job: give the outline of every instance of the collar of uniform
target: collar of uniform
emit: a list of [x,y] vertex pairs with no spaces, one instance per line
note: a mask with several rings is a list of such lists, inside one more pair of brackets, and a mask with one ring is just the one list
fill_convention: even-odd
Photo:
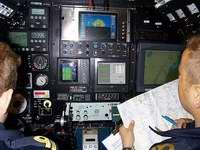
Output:
[[150,127],[151,129],[152,130],[159,135],[166,137],[180,137],[184,138],[185,137],[196,138],[200,138],[200,128],[184,128],[174,129],[166,131],[158,131]]
[[5,127],[3,123],[0,123],[0,130],[3,129],[5,129]]

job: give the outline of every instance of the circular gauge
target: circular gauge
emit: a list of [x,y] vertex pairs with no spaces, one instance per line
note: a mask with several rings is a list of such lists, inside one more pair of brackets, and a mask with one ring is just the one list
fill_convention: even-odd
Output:
[[11,103],[9,107],[8,112],[12,114],[21,114],[26,110],[28,103],[27,105],[27,100],[22,94],[18,93],[16,94],[14,94],[12,98]]
[[33,60],[33,67],[38,70],[42,70],[46,69],[48,65],[48,61],[47,57],[46,57],[43,55],[38,55],[34,57]]
[[44,74],[41,74],[36,77],[36,82],[35,82],[37,86],[42,87],[48,84],[48,76]]

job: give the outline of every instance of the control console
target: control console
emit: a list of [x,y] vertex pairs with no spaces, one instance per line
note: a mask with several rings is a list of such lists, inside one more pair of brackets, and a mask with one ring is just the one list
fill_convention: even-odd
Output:
[[101,103],[66,103],[66,109],[67,107],[65,114],[67,116],[72,115],[72,121],[107,121],[111,121],[112,119],[112,107],[116,107],[119,103],[120,102],[103,102]]

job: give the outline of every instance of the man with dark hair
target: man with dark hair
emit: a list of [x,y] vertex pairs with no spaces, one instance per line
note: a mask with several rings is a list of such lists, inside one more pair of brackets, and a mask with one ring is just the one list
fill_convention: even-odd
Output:
[[[183,120],[178,120],[178,126],[180,128],[169,130],[170,131],[161,132],[152,130],[161,136],[172,137],[162,142],[154,144],[149,150],[199,150],[200,148],[200,91],[200,35],[196,35],[191,38],[188,42],[186,48],[183,53],[179,67],[179,85],[178,89],[180,101],[185,110],[193,116],[195,121],[192,124],[190,121],[182,119]],[[124,150],[130,150],[133,145],[136,137],[134,137],[133,133],[134,123],[131,123],[127,129],[123,125],[120,129],[120,133],[122,140]]]
[[42,149],[56,150],[57,148],[55,143],[47,138],[42,136],[28,137],[24,137],[20,132],[16,131],[6,130],[3,124],[5,121],[7,117],[8,113],[8,109],[14,89],[15,89],[17,78],[17,67],[20,65],[21,61],[20,57],[14,53],[11,49],[6,43],[0,42],[0,150],[10,150],[14,149],[21,150],[44,150]]

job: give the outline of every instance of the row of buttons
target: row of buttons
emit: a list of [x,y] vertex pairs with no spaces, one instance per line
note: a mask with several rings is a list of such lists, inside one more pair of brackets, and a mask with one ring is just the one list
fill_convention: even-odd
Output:
[[46,40],[30,40],[31,43],[46,43]]
[[97,148],[98,146],[94,144],[92,145],[86,144],[88,145],[84,144],[83,149],[84,150],[97,150]]
[[[96,43],[94,43],[93,42],[92,47],[95,49],[99,48],[99,45],[101,49],[107,49],[105,48],[111,49],[115,48],[115,45],[113,44],[108,44],[110,43],[106,44],[108,43],[103,43],[100,45]],[[76,46],[72,43],[68,44],[68,43],[64,44],[63,43],[63,48],[68,50],[72,49],[74,49],[72,48]],[[125,48],[126,50],[127,46],[128,45],[123,45],[125,44],[121,45],[117,45],[117,48],[121,50],[123,48]],[[87,47],[85,48],[90,48],[90,45],[88,44],[84,45]],[[83,46],[79,44],[78,43],[78,47],[80,48]],[[125,35],[125,33],[122,33],[122,35]]]
[[47,18],[45,16],[41,17],[43,16],[32,16],[29,18],[34,19],[41,19],[45,20]]
[[[42,48],[42,51],[47,51],[47,49],[46,48]],[[35,48],[31,48],[31,51],[35,51]]]
[[[81,116],[80,115],[76,115],[76,119],[74,120],[79,121],[81,120]],[[83,118],[83,120],[87,121],[88,119],[88,115],[84,115]]]
[[[35,48],[29,48],[31,49],[27,48],[14,48],[14,50],[21,51],[35,51]],[[42,51],[47,51],[47,49],[46,48],[42,48]]]
[[[121,51],[117,53],[115,52],[110,52],[106,53],[106,51],[94,51],[93,55],[94,53],[94,56],[96,56],[100,53],[103,55],[110,55],[108,56],[112,55],[114,57],[121,56],[126,57],[127,56],[127,52],[125,51],[121,52]],[[86,54],[87,57],[89,55],[89,51],[86,51],[86,53],[81,52],[83,51],[79,51],[76,53],[71,52],[73,51],[63,51],[63,55],[79,55]]]
[[[84,53],[81,51],[79,51],[74,53],[71,51],[63,51],[63,54],[68,54],[72,55],[77,54],[82,55]],[[84,52],[86,53],[88,56],[89,52],[89,51]]]
[[[36,26],[32,24],[31,23],[30,27],[33,28]],[[42,25],[42,28],[47,28],[47,25]],[[41,23],[37,23],[37,25],[39,24]]]
[[23,51],[29,51],[29,48],[14,48],[14,50]]
[[[26,52],[31,51],[33,51],[31,52],[35,51],[35,48],[29,48],[31,49],[27,48],[14,48],[15,51],[28,51]],[[46,52],[48,50],[46,48],[42,48],[42,51]]]
[[122,40],[125,40],[125,34],[126,36],[125,31],[126,33],[125,25],[125,21],[122,21],[122,31],[121,36],[122,34]]

